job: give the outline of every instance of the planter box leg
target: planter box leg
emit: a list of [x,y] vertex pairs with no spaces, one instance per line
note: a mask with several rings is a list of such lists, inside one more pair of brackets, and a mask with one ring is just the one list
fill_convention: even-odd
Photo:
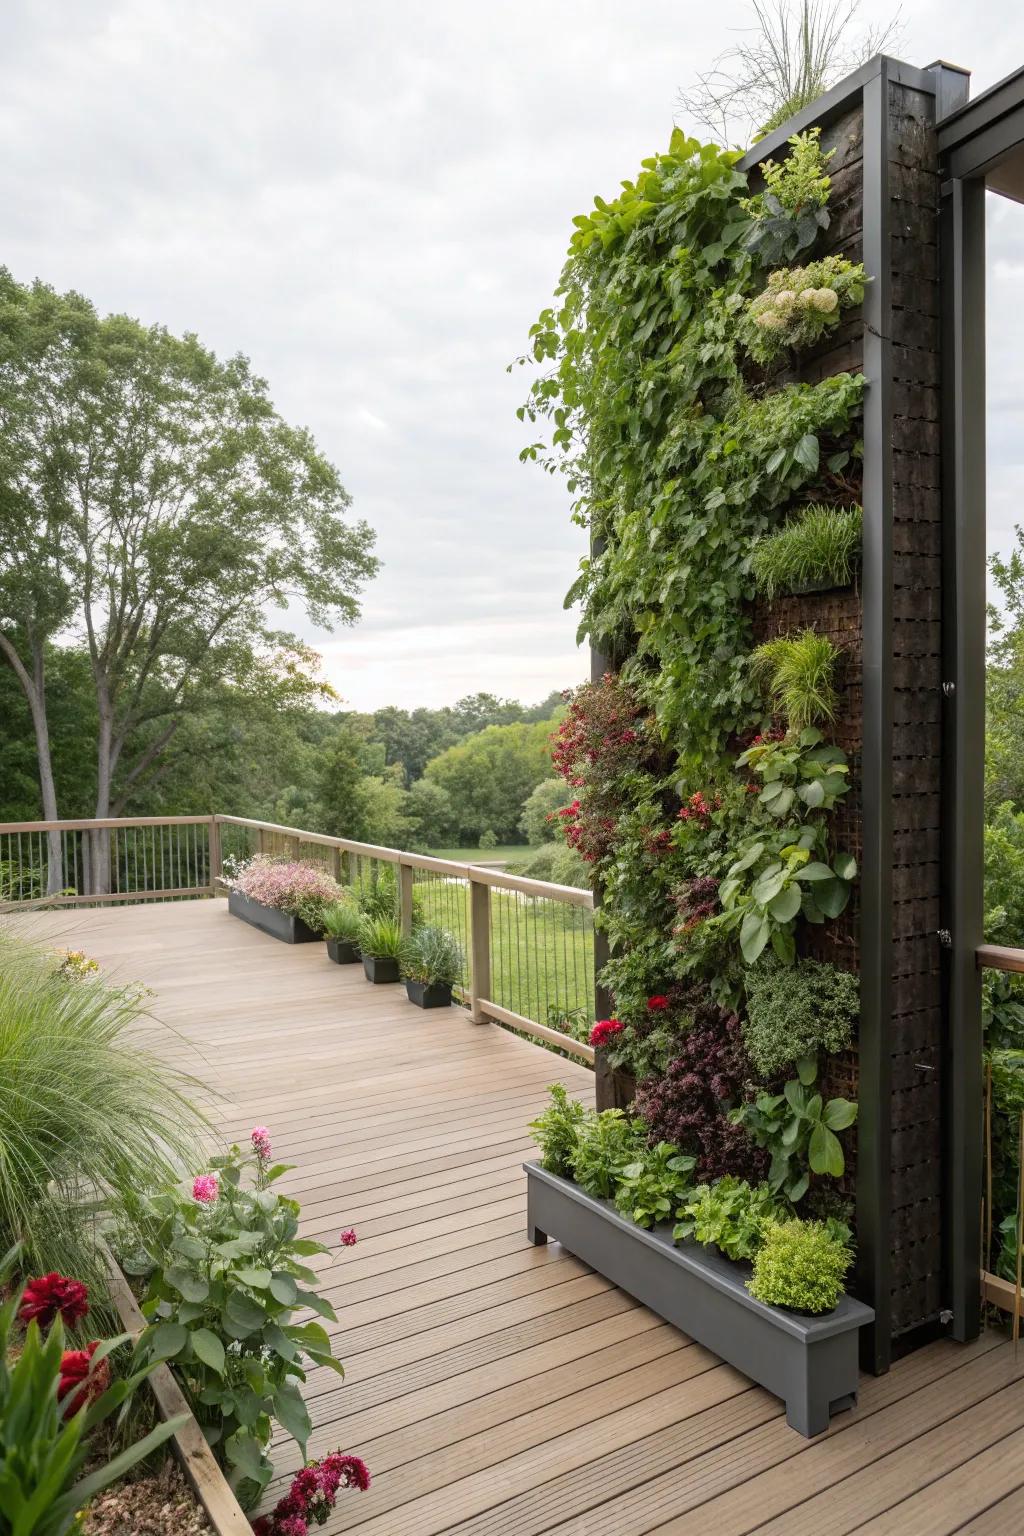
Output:
[[815,1369],[810,1368],[810,1362],[788,1385],[785,1394],[787,1423],[805,1437],[814,1437],[828,1429],[831,1414],[855,1405],[856,1393],[852,1392],[835,1399],[829,1398],[829,1384],[843,1379],[856,1381],[856,1357],[851,1350],[850,1341],[856,1337],[851,1335],[826,1340],[815,1346]]
[[534,1185],[530,1180],[528,1188],[527,1233],[529,1241],[534,1245],[545,1245],[548,1241],[548,1234],[536,1225],[533,1194]]

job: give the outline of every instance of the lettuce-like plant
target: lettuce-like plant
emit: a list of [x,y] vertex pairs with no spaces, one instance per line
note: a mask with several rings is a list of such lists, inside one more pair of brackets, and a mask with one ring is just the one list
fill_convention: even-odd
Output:
[[769,275],[766,287],[749,305],[740,332],[741,339],[752,358],[759,363],[772,363],[785,349],[811,346],[838,325],[842,310],[862,303],[868,277],[862,264],[855,264],[840,256],[832,255],[804,267],[776,270]]
[[717,1247],[727,1256],[735,1260],[752,1258],[764,1239],[765,1229],[777,1219],[784,1208],[767,1184],[752,1186],[746,1181],[727,1175],[715,1183],[700,1185],[677,1214],[680,1219],[673,1232],[675,1242],[690,1238],[699,1243]]
[[620,1109],[610,1109],[583,1120],[578,1131],[575,1149],[571,1159],[574,1179],[588,1193],[598,1198],[613,1199],[625,1168],[633,1163],[643,1148],[647,1127],[642,1120],[629,1118]]
[[799,732],[789,732],[783,739],[761,738],[742,754],[735,763],[738,769],[747,768],[762,783],[757,804],[773,817],[781,821],[795,809],[830,811],[849,790],[847,758],[841,749],[826,742],[820,730],[810,725]]
[[329,1251],[319,1242],[298,1238],[299,1203],[276,1193],[272,1186],[289,1166],[269,1164],[269,1140],[263,1127],[253,1132],[253,1156],[243,1156],[238,1147],[210,1160],[210,1172],[195,1179],[190,1196],[177,1190],[154,1197],[142,1237],[153,1268],[142,1310],[150,1322],[137,1345],[142,1361],[171,1361],[183,1383],[207,1437],[243,1502],[255,1501],[274,1472],[267,1451],[275,1419],[305,1449],[312,1425],[298,1385],[305,1380],[304,1361],[344,1374],[324,1328],[317,1321],[295,1322],[295,1315],[309,1310],[330,1321],[338,1321],[332,1305],[317,1294],[318,1276],[302,1261]]
[[660,1142],[645,1149],[638,1158],[622,1167],[615,1197],[616,1206],[620,1213],[642,1227],[649,1228],[671,1219],[689,1192],[696,1159],[672,1143]]

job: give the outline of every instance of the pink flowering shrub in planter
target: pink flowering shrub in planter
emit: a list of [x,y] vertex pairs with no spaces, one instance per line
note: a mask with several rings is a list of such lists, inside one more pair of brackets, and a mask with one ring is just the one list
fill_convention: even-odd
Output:
[[320,866],[296,860],[274,860],[260,854],[238,867],[232,876],[228,911],[284,942],[317,942],[324,931],[324,910],[338,903],[345,894],[343,887]]
[[[298,1237],[299,1204],[273,1189],[289,1165],[272,1163],[271,1137],[265,1126],[256,1126],[246,1153],[237,1148],[210,1160],[208,1171],[196,1176],[187,1191],[173,1190],[154,1197],[144,1211],[139,1234],[144,1257],[123,1267],[150,1277],[141,1308],[149,1323],[137,1346],[142,1361],[165,1360],[172,1365],[208,1440],[244,1507],[257,1504],[274,1471],[268,1453],[275,1422],[293,1436],[304,1453],[312,1424],[300,1390],[309,1365],[326,1367],[343,1376],[343,1368],[333,1355],[329,1336],[319,1320],[296,1321],[297,1314],[310,1313],[337,1322],[333,1306],[318,1294],[318,1277],[305,1261],[331,1251],[320,1243]],[[349,1247],[356,1235],[349,1229],[340,1240]]]

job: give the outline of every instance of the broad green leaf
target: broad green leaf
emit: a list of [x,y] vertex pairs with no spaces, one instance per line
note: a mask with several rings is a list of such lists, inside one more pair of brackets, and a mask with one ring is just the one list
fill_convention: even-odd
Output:
[[150,1338],[150,1351],[153,1358],[160,1359],[171,1359],[183,1349],[189,1337],[188,1331],[182,1324],[175,1322],[165,1322],[157,1325]]
[[822,1121],[813,1128],[808,1148],[808,1159],[812,1171],[818,1174],[838,1177],[843,1173],[845,1165],[842,1149],[837,1137]]
[[273,1414],[285,1429],[298,1442],[304,1461],[306,1456],[306,1447],[312,1427],[308,1411],[299,1391],[289,1383],[285,1383],[278,1387],[273,1396]]
[[190,1336],[192,1346],[198,1358],[210,1368],[223,1376],[225,1364],[225,1351],[221,1340],[209,1329],[201,1328],[192,1332]]
[[271,1271],[265,1267],[248,1267],[235,1270],[234,1275],[238,1281],[255,1289],[266,1289],[270,1286],[271,1278]]
[[858,1110],[857,1104],[842,1098],[837,1098],[829,1101],[825,1108],[822,1118],[825,1124],[834,1131],[839,1131],[845,1129],[854,1124],[857,1118]]
[[768,909],[771,915],[777,922],[787,923],[797,916],[800,910],[802,899],[802,894],[798,885],[794,883],[789,883],[775,896],[768,902]]
[[178,1266],[170,1266],[164,1272],[164,1278],[168,1284],[178,1291],[186,1301],[197,1303],[204,1302],[209,1293],[209,1283],[203,1276],[198,1276]]
[[833,862],[835,874],[841,879],[847,881],[851,880],[857,875],[857,863],[853,855],[844,852],[836,855]]
[[282,1271],[278,1271],[273,1274],[269,1284],[270,1293],[277,1301],[287,1306],[294,1304],[298,1295],[298,1288],[292,1275]]
[[745,963],[752,964],[758,959],[768,941],[770,934],[770,926],[764,914],[753,908],[745,914],[740,931],[740,946]]

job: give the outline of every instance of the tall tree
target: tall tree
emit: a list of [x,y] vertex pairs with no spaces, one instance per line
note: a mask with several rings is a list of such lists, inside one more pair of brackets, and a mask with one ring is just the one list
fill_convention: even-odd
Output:
[[[225,682],[261,697],[293,700],[317,692],[308,649],[270,624],[267,609],[297,605],[321,628],[354,621],[361,584],[376,571],[370,528],[346,518],[351,498],[307,431],[285,424],[244,356],[221,362],[191,334],[180,338],[122,315],[101,318],[85,298],[37,284],[22,286],[0,268],[0,651],[19,679],[32,715],[44,816],[57,819],[46,701],[45,643],[61,636],[83,641],[88,651],[96,703],[96,817],[117,815],[156,766],[187,712]],[[106,889],[106,839],[97,836],[93,849],[93,890]],[[51,845],[49,888],[60,888],[59,849]]]

